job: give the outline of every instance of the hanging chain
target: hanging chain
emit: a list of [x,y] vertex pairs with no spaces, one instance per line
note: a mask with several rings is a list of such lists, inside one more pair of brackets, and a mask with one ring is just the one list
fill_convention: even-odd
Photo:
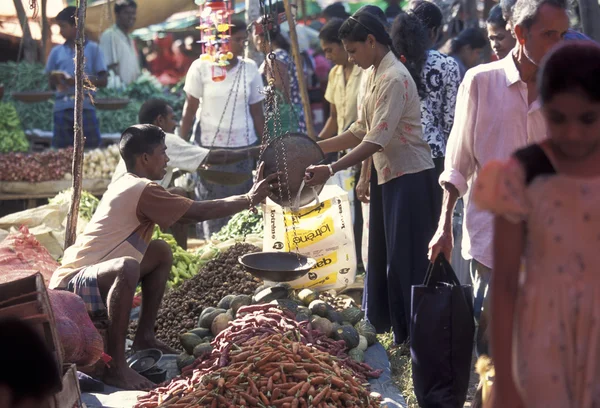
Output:
[[[275,88],[274,71],[272,65],[275,64],[276,56],[272,46],[272,41],[268,27],[270,20],[269,15],[265,12],[263,19],[263,31],[266,35],[267,41],[264,45],[262,52],[266,55],[265,68],[268,73],[269,82],[265,91],[267,98],[266,98],[270,106],[267,106],[267,111],[273,124],[273,135],[267,121],[267,130],[268,136],[265,141],[265,149],[268,144],[272,143],[275,155],[275,162],[277,171],[281,168],[280,163],[280,150],[286,150],[279,147],[284,143],[281,139],[281,119],[279,113],[277,97]],[[283,211],[284,231],[287,247],[291,249],[290,237],[287,231],[288,227],[285,212],[285,205]],[[287,168],[287,164],[285,161],[284,166],[284,181],[287,185],[288,199],[292,198],[289,186],[289,172]],[[283,200],[284,194],[281,185],[281,180],[279,180],[279,197]],[[294,240],[297,248],[297,239]]]
[[[240,66],[237,73],[233,80],[231,91],[229,93],[218,124],[215,134],[211,143],[211,148],[214,147],[215,142],[218,135],[221,129],[222,124],[230,102],[233,99],[237,99],[240,81],[240,75],[242,71],[243,64],[246,62],[241,61],[242,66]],[[231,137],[232,129],[235,113],[235,101],[233,104],[229,130],[228,134],[227,145],[229,142]]]
[[[248,89],[247,82],[247,78],[245,70],[246,69],[244,64],[244,72],[242,75],[244,83],[243,91],[244,93],[245,120],[246,141],[246,145],[250,147],[250,136],[249,121],[249,117],[251,113],[249,111],[249,98],[247,93]],[[256,135],[257,137],[258,139],[258,135]]]
[[[219,120],[215,134],[210,145],[209,151],[213,150],[216,140],[217,136],[221,129],[227,109],[233,97],[233,101],[237,100],[237,97],[239,88],[240,80],[240,76],[245,70],[245,63],[243,60],[238,63],[242,64],[238,69],[236,75],[233,80],[231,89],[226,100],[226,102]],[[236,103],[234,102],[233,105],[230,124],[226,145],[228,147],[231,138],[233,123],[235,115],[235,107]],[[205,183],[205,187],[208,192],[211,193],[214,191],[210,183]],[[246,98],[246,93],[244,90],[244,95]],[[247,103],[247,99],[244,99],[245,103]],[[207,168],[207,165],[202,167]]]
[[[288,231],[288,225],[285,214],[287,208],[290,214],[293,237],[293,242],[296,254],[299,255],[299,247],[297,237],[297,232],[292,209],[294,205],[289,183],[289,170],[285,144],[283,140],[284,136],[278,106],[278,96],[275,89],[275,74],[282,80],[283,78],[279,65],[276,61],[277,56],[273,49],[272,41],[268,27],[270,20],[270,16],[265,12],[263,19],[263,31],[266,35],[267,40],[263,47],[263,52],[266,56],[265,67],[268,73],[269,81],[268,87],[265,91],[267,107],[267,111],[272,119],[273,127],[273,135],[270,134],[269,126],[267,126],[267,132],[269,137],[265,138],[265,143],[261,148],[261,155],[268,142],[273,143],[273,148],[275,152],[275,156],[276,168],[280,170],[281,158],[283,162],[283,166],[288,205],[283,205],[284,229],[285,229],[286,241],[288,248],[292,248]],[[286,97],[291,107],[290,118],[290,124],[295,113],[294,105],[291,100],[290,94],[284,90],[281,94]],[[279,189],[279,197],[284,201],[284,193],[280,182]]]

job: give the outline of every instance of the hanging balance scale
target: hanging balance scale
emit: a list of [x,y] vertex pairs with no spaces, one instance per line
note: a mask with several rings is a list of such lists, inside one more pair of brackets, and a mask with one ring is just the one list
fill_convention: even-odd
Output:
[[[231,24],[231,16],[233,12],[229,0],[219,1],[206,1],[196,1],[200,8],[198,15],[200,24],[197,28],[200,32],[200,42],[203,48],[203,52],[200,57],[201,60],[210,63],[211,78],[212,82],[224,82],[228,74],[227,68],[235,56],[230,50]],[[228,107],[232,104],[232,108],[227,140],[227,145],[231,137],[238,92],[243,80],[244,94],[244,100],[247,104],[246,68],[244,63],[242,59],[232,82],[232,88],[229,92],[218,126],[211,143],[211,149],[215,147],[215,142],[221,130]],[[240,173],[216,170],[204,165],[198,171],[199,177],[211,183],[221,185],[239,185],[244,183],[252,177],[252,173]],[[249,143],[250,138],[247,111],[246,114],[246,137]]]
[[[304,134],[285,132],[281,125],[281,117],[278,107],[280,101],[272,79],[276,75],[283,79],[278,64],[266,64],[265,66],[271,79],[266,90],[266,114],[274,123],[272,132],[266,127],[262,142],[260,159],[264,164],[264,177],[276,173],[282,174],[278,180],[285,185],[269,197],[272,201],[284,208],[284,222],[287,247],[294,248],[296,252],[265,252],[248,254],[240,257],[239,261],[249,273],[261,279],[276,282],[288,282],[303,277],[316,266],[316,261],[299,253],[294,214],[303,207],[318,199],[323,186],[307,187],[304,181],[307,166],[323,163],[325,155],[316,142]],[[266,35],[265,49],[261,51],[272,61],[276,58],[268,32],[275,22],[261,0],[261,7],[265,12],[261,22],[262,27],[254,27]],[[290,120],[298,123],[299,119],[292,108]],[[288,230],[288,218],[291,218],[292,244]],[[281,23],[282,17],[280,13],[277,17],[277,24]],[[284,95],[288,103],[292,100],[289,94]],[[286,212],[292,213],[292,217],[286,217]]]

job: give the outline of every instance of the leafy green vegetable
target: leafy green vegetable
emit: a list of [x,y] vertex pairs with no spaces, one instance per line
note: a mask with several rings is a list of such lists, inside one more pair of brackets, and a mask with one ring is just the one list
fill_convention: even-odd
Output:
[[155,97],[163,92],[162,86],[158,80],[150,74],[145,71],[138,79],[129,85],[126,90],[127,95],[132,99],[142,101]]
[[154,98],[161,98],[166,100],[173,108],[176,115],[181,115],[182,110],[185,97],[183,93],[182,88],[177,86],[170,90],[163,89],[157,79],[149,74],[144,73],[134,82],[129,85],[125,90],[109,89],[107,88],[99,89],[96,94],[96,99],[105,98],[123,98],[130,99],[130,103],[123,109],[114,111],[106,111],[98,110],[97,113],[100,123],[101,133],[120,133],[130,126],[137,123],[139,110],[142,104],[149,99]]
[[6,93],[9,94],[13,92],[28,91],[44,91],[49,89],[48,79],[44,72],[44,65],[39,63],[18,62],[9,61],[0,63],[0,83],[4,84]]
[[[184,80],[170,89],[162,87],[156,78],[145,72],[123,91],[105,88],[98,89],[95,98],[127,98],[132,101],[123,109],[112,111],[97,110],[97,114],[100,124],[100,133],[120,133],[128,127],[138,122],[138,113],[141,106],[145,101],[151,98],[163,98],[169,102],[177,115],[181,115],[185,98],[183,90]],[[5,99],[14,105],[24,129],[38,129],[48,131],[52,131],[54,100],[36,103],[26,103],[11,100],[11,93],[22,91],[44,91],[49,89],[48,79],[42,64],[33,64],[25,62],[6,62],[0,64],[0,83],[4,83],[6,95]]]
[[24,129],[28,130],[37,129],[47,131],[51,131],[53,127],[53,116],[54,100],[35,103],[26,103],[18,101],[13,102],[17,111],[22,124],[23,124]]
[[[90,193],[82,191],[80,200],[79,215],[82,219],[89,221],[92,217],[96,210],[99,204],[100,200]],[[72,196],[72,188],[70,188],[61,192],[54,197],[48,200],[50,204],[70,204]]]
[[244,237],[249,234],[257,234],[262,235],[264,227],[263,226],[263,215],[261,210],[259,209],[256,215],[248,210],[243,211],[234,215],[226,225],[218,232],[212,235],[211,239],[219,241],[226,241],[232,238]]
[[0,83],[4,84],[5,88],[5,95],[4,100],[10,102],[14,105],[24,129],[29,129],[52,130],[53,114],[52,114],[54,101],[47,101],[36,103],[26,103],[13,100],[11,95],[13,92],[32,91],[47,91],[49,88],[48,79],[44,72],[44,66],[38,63],[16,62],[11,61],[9,62],[0,63]]
[[18,114],[13,104],[9,103],[0,103],[0,153],[17,152],[24,152],[29,150],[29,143],[22,129]]
[[130,126],[138,123],[138,114],[142,103],[137,101],[132,100],[127,106],[119,110],[97,110],[97,114],[100,124],[100,130],[102,134],[117,133],[121,133]]

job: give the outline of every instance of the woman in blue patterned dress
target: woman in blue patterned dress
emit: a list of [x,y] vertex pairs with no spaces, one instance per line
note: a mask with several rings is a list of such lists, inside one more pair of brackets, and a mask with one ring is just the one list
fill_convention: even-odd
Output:
[[[274,106],[266,106],[266,127],[269,136],[273,137],[275,128],[281,128],[279,134],[284,134],[288,132],[297,132],[306,133],[306,127],[304,114],[301,102],[300,91],[296,66],[291,56],[289,43],[280,31],[278,25],[273,25],[270,30],[266,31],[261,18],[253,24],[253,40],[257,49],[267,55],[272,51],[276,59],[272,61],[267,57],[259,69],[267,83],[273,79],[278,101],[276,111]],[[280,119],[275,120],[276,116]]]

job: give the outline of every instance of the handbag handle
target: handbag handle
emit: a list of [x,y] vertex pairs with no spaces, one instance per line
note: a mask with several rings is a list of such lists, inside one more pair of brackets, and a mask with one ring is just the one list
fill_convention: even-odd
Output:
[[461,285],[452,267],[443,254],[440,253],[434,262],[429,265],[424,281],[424,285],[430,287],[434,287],[441,283],[445,283],[457,286]]

